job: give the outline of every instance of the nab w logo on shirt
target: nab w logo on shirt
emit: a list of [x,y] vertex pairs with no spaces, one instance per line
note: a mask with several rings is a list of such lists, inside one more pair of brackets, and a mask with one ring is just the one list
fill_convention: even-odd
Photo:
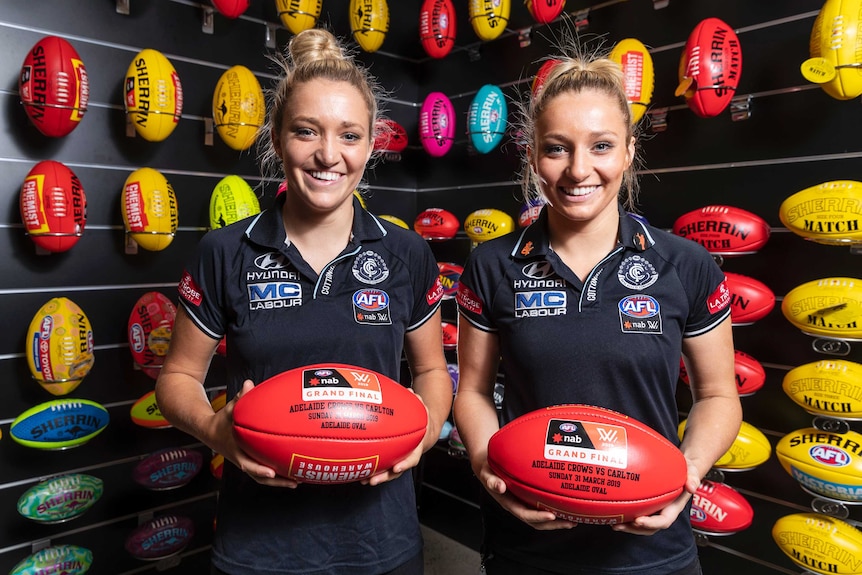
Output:
[[566,315],[567,301],[567,295],[565,291],[555,290],[544,290],[542,291],[515,292],[515,298],[514,313],[516,318],[527,317],[541,317],[562,315]]
[[302,291],[300,284],[296,282],[263,282],[261,283],[253,283],[247,284],[250,310],[283,308],[301,305]]
[[355,321],[360,324],[373,325],[388,325],[392,323],[390,311],[390,299],[387,293],[382,290],[369,288],[355,291],[352,297],[352,301]]
[[660,312],[660,303],[654,298],[647,295],[633,295],[621,299],[618,304],[622,331],[626,333],[643,333],[658,334],[662,333],[662,322]]

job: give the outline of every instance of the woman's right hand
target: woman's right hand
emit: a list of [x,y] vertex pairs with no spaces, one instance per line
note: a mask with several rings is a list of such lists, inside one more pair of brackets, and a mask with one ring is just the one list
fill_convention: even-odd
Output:
[[482,463],[477,476],[483,486],[499,504],[504,509],[523,522],[537,530],[545,530],[568,529],[575,527],[576,523],[557,518],[553,513],[532,508],[528,506],[508,492],[505,481],[493,473],[486,461]]
[[238,444],[233,429],[233,411],[237,401],[254,387],[254,383],[250,380],[245,380],[239,393],[220,410],[214,415],[215,435],[218,439],[219,445],[213,447],[227,459],[233,463],[241,470],[257,482],[264,485],[279,487],[296,488],[299,482],[276,474],[275,470],[258,462],[249,456]]

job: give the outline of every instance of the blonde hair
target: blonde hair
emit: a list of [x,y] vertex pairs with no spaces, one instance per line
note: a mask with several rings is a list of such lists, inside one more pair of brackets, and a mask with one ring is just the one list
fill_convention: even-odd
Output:
[[281,76],[276,86],[267,93],[268,113],[266,121],[257,134],[258,157],[264,176],[282,176],[282,164],[273,144],[271,135],[280,133],[285,109],[289,102],[296,86],[317,79],[348,83],[359,91],[369,112],[369,137],[373,137],[381,115],[381,108],[378,95],[381,91],[379,84],[366,68],[355,61],[352,53],[348,52],[331,32],[317,27],[303,31],[293,37],[287,45],[284,53],[279,53],[271,57],[281,71]]
[[[544,112],[551,101],[562,94],[594,90],[607,95],[620,109],[626,126],[626,144],[635,137],[635,156],[623,175],[619,196],[626,209],[634,211],[639,187],[636,175],[637,166],[640,162],[637,150],[636,128],[632,123],[632,114],[626,93],[623,72],[619,64],[604,55],[582,53],[579,47],[573,46],[573,54],[552,57],[556,62],[548,73],[539,89],[520,105],[520,129],[523,140],[530,148],[535,148],[535,122]],[[525,146],[521,179],[521,186],[525,201],[530,202],[542,197],[538,175],[531,168],[527,149]]]

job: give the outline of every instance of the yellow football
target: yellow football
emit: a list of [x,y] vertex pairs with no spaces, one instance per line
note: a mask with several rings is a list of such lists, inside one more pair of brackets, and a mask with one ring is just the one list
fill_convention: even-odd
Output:
[[818,243],[829,244],[841,244],[862,243],[862,229],[859,222],[862,217],[862,182],[850,180],[834,180],[806,188],[787,197],[779,206],[779,219],[785,227],[797,235]]
[[502,236],[514,230],[515,226],[513,218],[506,213],[498,209],[479,209],[469,214],[464,221],[464,229],[468,237],[474,242],[479,243]]
[[476,35],[483,41],[490,41],[495,39],[501,35],[508,23],[510,15],[511,5],[510,0],[469,0],[469,19]]
[[862,280],[848,277],[828,277],[807,282],[799,285],[788,292],[781,303],[781,310],[787,320],[804,333],[812,336],[851,340],[862,340]]
[[808,412],[816,415],[849,419],[862,419],[862,365],[854,362],[841,359],[825,359],[818,361],[804,364],[791,369],[784,376],[782,388],[786,395]]
[[790,475],[808,492],[836,500],[854,503],[862,503],[862,435],[851,430],[838,434],[810,427],[791,432],[782,437],[776,445],[776,455],[782,467]]
[[807,571],[812,571],[826,575],[852,575],[862,572],[862,532],[849,523],[828,515],[817,513],[797,513],[781,517],[773,524],[772,535],[778,547],[797,565]]
[[224,72],[217,82],[213,95],[212,113],[216,130],[224,142],[233,149],[240,151],[248,149],[254,142],[258,131],[265,121],[265,104],[263,91],[255,75],[245,66],[235,65]]
[[[714,468],[730,471],[745,471],[756,467],[766,462],[771,455],[772,449],[770,442],[762,432],[751,424],[742,421],[737,437],[728,450],[714,464]],[[681,440],[683,437],[687,420],[683,420],[678,427],[678,433]]]
[[179,76],[170,61],[159,51],[152,49],[144,49],[135,56],[128,68],[124,87],[125,95],[124,103],[126,112],[139,135],[148,141],[159,142],[168,137],[176,127],[181,117],[183,105],[183,92]]
[[618,63],[623,68],[625,91],[631,107],[632,122],[636,123],[642,118],[652,99],[655,81],[653,60],[645,45],[635,38],[626,38],[616,44],[609,55],[610,59]]
[[389,29],[390,18],[387,0],[351,0],[349,17],[352,35],[355,40],[365,52],[375,52],[382,46]]
[[388,221],[405,229],[410,229],[410,226],[403,220],[393,215],[383,214],[385,215],[378,215],[377,217],[384,220]]
[[296,34],[304,30],[315,27],[321,12],[322,4],[322,0],[275,0],[276,8],[280,19],[282,23],[291,33]]
[[127,177],[122,194],[122,214],[126,232],[144,249],[151,251],[159,251],[166,248],[172,241],[177,229],[178,221],[178,212],[176,196],[172,187],[163,174],[154,169],[146,167],[136,170]]
[[45,303],[35,314],[28,328],[26,355],[32,377],[51,394],[57,396],[65,395],[77,388],[94,364],[94,341],[92,328],[88,318],[79,306],[66,297],[56,297]]
[[814,22],[810,36],[809,49],[810,58],[801,65],[802,74],[807,80],[819,84],[828,95],[840,100],[850,100],[862,95],[862,30],[859,25],[862,18],[862,0],[826,0]]
[[209,214],[210,228],[215,229],[220,228],[260,212],[259,200],[250,185],[242,177],[235,175],[228,175],[221,179],[216,185],[211,195]]

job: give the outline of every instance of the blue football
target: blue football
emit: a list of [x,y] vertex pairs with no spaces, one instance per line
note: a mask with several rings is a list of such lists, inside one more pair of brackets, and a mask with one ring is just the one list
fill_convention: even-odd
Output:
[[470,105],[468,111],[468,133],[471,139],[471,143],[478,152],[486,154],[493,150],[501,141],[505,133],[507,120],[507,106],[505,97],[500,88],[494,85],[486,84],[480,88]]
[[9,575],[41,575],[49,573],[61,573],[65,575],[82,575],[88,571],[93,561],[92,552],[88,549],[73,545],[58,545],[44,548],[22,560],[10,571]]
[[11,424],[10,433],[13,440],[28,447],[51,450],[65,449],[82,445],[103,431],[110,421],[108,411],[101,405],[93,401],[81,399],[57,399],[37,405],[20,414]]

